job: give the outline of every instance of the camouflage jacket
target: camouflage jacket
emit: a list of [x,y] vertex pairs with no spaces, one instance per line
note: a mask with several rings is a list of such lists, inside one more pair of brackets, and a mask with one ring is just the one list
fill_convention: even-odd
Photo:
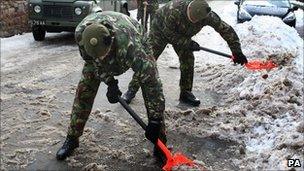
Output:
[[193,23],[188,19],[187,14],[187,8],[189,4],[193,0],[172,0],[158,10],[155,17],[156,23],[158,23],[158,27],[162,34],[164,38],[166,38],[169,43],[174,44],[178,44],[185,47],[188,47],[192,37],[198,33],[204,26],[210,26],[216,30],[223,38],[228,44],[232,52],[235,53],[241,51],[239,39],[233,28],[223,21],[220,18],[216,13],[212,11],[207,18],[197,23]]
[[[75,33],[75,38],[80,50],[81,55],[86,62],[87,63],[93,63],[96,69],[96,74],[100,79],[108,85],[111,81],[115,80],[114,77],[122,74],[130,68],[133,69],[135,77],[139,78],[139,83],[141,86],[149,119],[160,120],[158,119],[163,119],[163,112],[165,108],[165,102],[163,94],[162,85],[158,72],[155,60],[152,55],[152,51],[146,42],[146,40],[142,35],[143,30],[140,24],[135,20],[123,14],[110,11],[105,12],[100,12],[88,15],[77,27]],[[98,59],[94,59],[86,54],[84,48],[80,43],[82,36],[81,36],[86,26],[91,23],[100,23],[107,27],[114,38],[114,42],[108,55],[101,61]]]
[[[114,79],[113,76],[117,76],[122,74],[130,68],[132,68],[135,72],[139,72],[140,65],[145,65],[145,60],[153,60],[151,50],[147,47],[143,48],[144,40],[142,33],[142,28],[140,24],[135,20],[129,17],[116,12],[106,11],[107,12],[102,12],[91,14],[84,19],[77,27],[75,33],[75,38],[77,43],[78,43],[81,55],[86,62],[93,62],[98,70],[98,76],[106,83]],[[111,50],[104,60],[100,61],[89,56],[85,53],[84,48],[80,43],[82,33],[87,25],[96,22],[104,25],[107,27],[114,38],[114,44],[111,49]]]

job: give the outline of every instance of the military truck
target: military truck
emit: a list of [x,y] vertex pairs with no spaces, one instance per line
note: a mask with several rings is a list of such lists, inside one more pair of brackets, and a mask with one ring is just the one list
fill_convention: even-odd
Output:
[[119,11],[129,15],[128,9],[128,5],[127,1],[113,0],[29,0],[28,6],[29,22],[31,26],[34,39],[37,41],[43,41],[45,38],[46,32],[60,32],[64,31],[73,32],[80,21],[89,14],[97,12],[104,10],[108,10]]

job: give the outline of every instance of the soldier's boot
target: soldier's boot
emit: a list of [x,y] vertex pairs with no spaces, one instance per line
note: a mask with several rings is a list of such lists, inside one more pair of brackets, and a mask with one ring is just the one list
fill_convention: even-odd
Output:
[[133,98],[135,97],[136,93],[136,92],[129,89],[128,89],[126,93],[124,93],[122,97],[126,102],[126,103],[130,104]]
[[78,147],[79,147],[79,139],[77,138],[67,137],[62,147],[57,151],[56,156],[57,160],[63,160],[70,156],[74,150],[75,149]]
[[180,94],[180,98],[179,100],[184,103],[194,106],[199,106],[200,104],[200,100],[194,96],[192,92],[190,91],[182,91]]

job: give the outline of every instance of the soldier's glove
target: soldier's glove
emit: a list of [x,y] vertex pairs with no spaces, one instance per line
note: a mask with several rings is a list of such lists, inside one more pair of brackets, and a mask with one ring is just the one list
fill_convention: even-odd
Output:
[[237,52],[239,53],[233,53],[233,58],[232,59],[234,63],[241,64],[242,65],[248,63],[246,56],[241,52]]
[[192,40],[191,39],[190,46],[191,47],[189,47],[191,51],[200,51],[200,45],[196,42]]
[[160,121],[153,120],[149,120],[148,124],[146,128],[145,134],[146,138],[152,142],[152,143],[156,144],[160,134],[160,128],[161,124]]
[[108,83],[108,90],[106,94],[107,97],[109,102],[113,104],[113,103],[117,103],[119,101],[119,97],[123,94],[122,93],[119,89],[118,84],[118,80],[113,80],[115,81],[110,81],[112,82]]

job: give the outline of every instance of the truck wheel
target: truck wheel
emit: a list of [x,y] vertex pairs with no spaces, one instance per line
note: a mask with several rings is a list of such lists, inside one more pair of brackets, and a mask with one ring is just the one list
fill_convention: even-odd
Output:
[[43,41],[45,38],[46,31],[40,26],[33,26],[32,29],[33,36],[36,42],[37,41]]

